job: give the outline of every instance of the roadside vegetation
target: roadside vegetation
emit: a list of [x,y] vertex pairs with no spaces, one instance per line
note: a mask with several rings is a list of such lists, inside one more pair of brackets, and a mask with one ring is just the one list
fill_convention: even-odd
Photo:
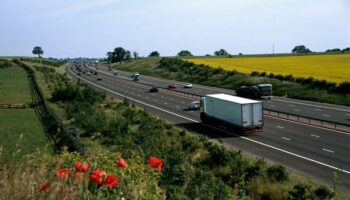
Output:
[[176,58],[147,58],[140,60],[119,64],[113,64],[112,66],[124,71],[137,71],[142,74],[169,79],[206,85],[231,89],[238,89],[241,85],[249,86],[261,83],[271,83],[273,86],[274,96],[283,96],[300,99],[329,103],[345,105],[350,106],[350,93],[349,84],[345,83],[338,85],[316,80],[312,78],[301,78],[297,79],[290,75],[286,76],[263,73],[254,72],[250,74],[245,74],[235,70],[227,71],[221,68],[213,68],[207,65],[200,64],[199,65]]
[[315,184],[290,172],[284,166],[267,164],[263,159],[252,159],[245,156],[239,151],[233,151],[226,148],[222,144],[212,142],[205,136],[196,136],[182,129],[175,127],[137,107],[127,100],[120,102],[107,97],[102,93],[84,84],[70,80],[65,76],[56,72],[56,67],[34,66],[38,81],[48,103],[62,118],[64,124],[74,129],[78,128],[80,141],[88,149],[84,155],[64,151],[55,155],[43,153],[35,153],[28,157],[23,162],[15,163],[9,168],[2,164],[0,172],[1,196],[8,199],[34,198],[39,199],[152,199],[303,199],[330,199],[334,197],[336,185],[332,188]]

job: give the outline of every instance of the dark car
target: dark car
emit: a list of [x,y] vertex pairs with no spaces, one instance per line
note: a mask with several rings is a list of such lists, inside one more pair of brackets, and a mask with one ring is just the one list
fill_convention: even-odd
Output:
[[168,88],[171,89],[176,89],[177,87],[178,86],[174,83],[172,83],[168,85]]
[[103,78],[99,77],[95,80],[101,81],[102,79]]
[[80,71],[79,73],[77,73],[78,76],[82,76],[81,75]]
[[156,86],[152,86],[149,91],[152,92],[159,92],[159,88]]
[[98,73],[96,71],[92,74],[97,75]]

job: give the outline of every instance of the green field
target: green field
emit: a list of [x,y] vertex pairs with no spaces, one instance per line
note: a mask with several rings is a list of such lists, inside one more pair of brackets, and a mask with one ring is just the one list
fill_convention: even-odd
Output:
[[31,96],[29,84],[27,77],[26,71],[22,68],[18,67],[8,67],[6,68],[0,68],[0,104],[27,104],[31,103]]
[[13,159],[12,155],[16,152],[19,153],[13,158],[18,158],[24,155],[32,153],[39,149],[43,150],[49,143],[40,120],[34,110],[35,109],[0,109],[0,144],[3,148],[2,152],[1,159],[7,161]]

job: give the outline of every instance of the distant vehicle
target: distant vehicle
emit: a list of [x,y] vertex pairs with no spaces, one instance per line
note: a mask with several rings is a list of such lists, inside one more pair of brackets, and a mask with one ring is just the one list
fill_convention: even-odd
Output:
[[117,76],[118,75],[118,71],[114,69],[112,71],[113,75]]
[[200,101],[195,101],[191,102],[188,106],[188,110],[199,110],[200,108]]
[[84,70],[81,72],[84,74],[86,74],[86,71]]
[[152,86],[149,91],[152,92],[159,92],[159,88],[156,86]]
[[93,74],[96,75],[98,74],[95,70]]
[[168,85],[168,89],[177,89],[177,85],[174,83],[172,83]]
[[101,81],[102,79],[103,78],[99,77],[95,80]]
[[262,102],[230,95],[224,94],[212,94],[201,98],[200,109],[201,110],[200,117],[203,123],[212,123],[216,122],[222,124],[232,126],[239,128],[240,131],[245,132],[262,131],[263,123],[263,109]]
[[76,74],[79,76],[83,75],[79,72],[79,73]]
[[139,76],[141,75],[137,72],[135,72],[131,74],[131,78],[134,78],[134,76]]
[[194,86],[190,83],[185,83],[183,87],[186,88],[192,88]]
[[256,86],[242,86],[238,89],[236,91],[237,96],[249,98],[256,99],[271,99],[272,97],[272,85],[270,84],[259,84]]
[[87,73],[86,71],[86,75],[89,76],[91,75],[91,72],[88,71]]
[[110,67],[108,67],[108,70],[111,71],[113,69]]

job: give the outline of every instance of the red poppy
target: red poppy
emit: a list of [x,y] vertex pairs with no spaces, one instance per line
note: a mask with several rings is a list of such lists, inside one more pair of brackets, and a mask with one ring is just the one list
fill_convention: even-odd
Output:
[[104,186],[105,186],[110,189],[114,188],[115,187],[119,184],[119,180],[117,176],[112,174],[109,175],[108,174],[104,182]]
[[76,162],[75,165],[75,170],[78,172],[84,172],[84,173],[88,171],[89,167],[88,163],[86,163]]
[[122,158],[119,158],[117,162],[118,162],[118,163],[117,167],[122,168],[127,168],[128,167],[128,163]]
[[104,177],[105,173],[103,170],[97,169],[91,173],[90,178],[91,181],[99,185],[102,184],[103,180],[103,175]]
[[74,173],[73,171],[73,175],[77,181],[82,182],[83,182],[85,177],[85,173],[83,172],[79,172],[75,171]]
[[163,160],[153,156],[152,156],[150,157],[149,158],[149,166],[157,169],[160,171],[161,171],[163,164]]
[[42,183],[41,185],[40,183],[39,189],[40,187],[40,191],[45,191],[49,189],[50,185],[49,183]]
[[64,181],[67,181],[70,172],[68,168],[58,168],[57,173],[58,178]]

